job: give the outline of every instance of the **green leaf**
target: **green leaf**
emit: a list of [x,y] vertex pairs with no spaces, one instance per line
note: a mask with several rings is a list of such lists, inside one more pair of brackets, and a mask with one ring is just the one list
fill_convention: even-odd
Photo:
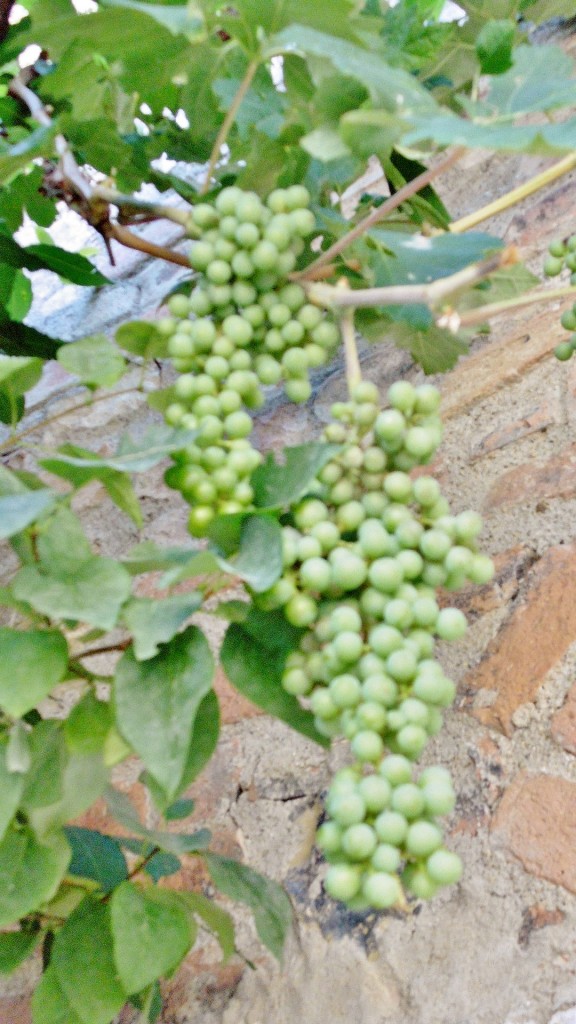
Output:
[[317,443],[311,443],[283,449],[281,463],[276,462],[273,454],[269,453],[265,461],[253,474],[251,480],[255,495],[255,504],[262,508],[282,508],[292,505],[307,493],[310,485],[320,470],[341,450],[339,445]]
[[86,1024],[109,1024],[125,1003],[128,995],[119,980],[113,954],[113,943],[110,906],[87,897],[68,919],[57,935],[53,946],[51,963],[55,970],[58,982],[78,1017]]
[[20,494],[0,497],[0,539],[5,539],[19,533],[38,519],[55,504],[58,496],[52,491],[46,489]]
[[107,701],[99,700],[91,689],[71,710],[64,724],[64,731],[68,748],[74,753],[83,754],[96,754],[104,749],[107,736],[113,723],[113,718],[110,706]]
[[46,697],[53,687],[63,679],[68,665],[68,648],[64,636],[57,630],[15,630],[7,628],[0,628],[0,706],[12,717],[18,718],[33,708]]
[[428,329],[420,330],[407,323],[398,323],[391,326],[387,333],[387,339],[391,340],[397,347],[408,350],[414,359],[422,368],[426,374],[445,372],[455,365],[459,357],[468,351],[468,346],[466,342],[449,331],[433,326]]
[[128,877],[127,865],[119,842],[112,837],[94,830],[75,826],[66,826],[64,832],[72,851],[72,859],[67,873],[82,878],[88,878],[96,881],[104,893],[108,893]]
[[211,688],[214,669],[213,658],[204,635],[197,627],[191,626],[164,646],[156,657],[143,662],[138,662],[130,649],[124,654],[117,665],[114,689],[117,725],[126,740],[141,757],[147,769],[169,798],[173,799],[181,790],[181,780],[187,762],[196,714],[201,701]]
[[110,387],[123,375],[126,369],[126,362],[116,347],[108,339],[105,335],[95,335],[61,346],[57,354],[57,360],[67,370],[78,377],[82,383],[94,387]]
[[480,64],[482,74],[496,75],[506,72],[512,65],[512,51],[516,30],[514,22],[507,20],[490,20],[482,28],[476,39],[476,51]]
[[234,860],[207,852],[204,856],[213,882],[220,891],[231,898],[247,904],[253,912],[257,932],[261,940],[276,958],[280,959],[288,932],[292,924],[293,916],[291,904],[284,890],[275,882]]
[[167,821],[175,820],[179,820],[189,816],[194,811],[194,800],[186,798],[178,799],[166,809],[164,816]]
[[[188,564],[192,559],[208,553],[195,551],[191,548],[171,548],[163,549],[159,547],[152,541],[145,541],[131,549],[124,558],[122,563],[132,575],[136,575],[152,571],[166,570]],[[217,568],[217,563],[214,556],[210,555],[206,562],[203,561],[199,564],[208,566],[207,572]]]
[[375,276],[374,284],[378,287],[399,284],[427,283],[453,274],[503,248],[503,241],[488,234],[477,232],[468,232],[461,234],[445,234],[429,237],[419,233],[409,234],[372,228],[368,236],[376,241],[380,250],[372,264]]
[[53,245],[47,245],[43,243],[26,247],[25,252],[36,258],[44,268],[52,271],[72,283],[83,286],[100,286],[112,283],[87,259],[78,253],[72,253]]
[[118,346],[126,351],[148,360],[156,358],[165,358],[168,353],[167,349],[168,339],[160,333],[155,323],[148,321],[132,321],[120,326],[116,332],[115,339]]
[[58,801],[29,812],[30,822],[36,833],[41,837],[51,834],[65,823],[77,817],[89,808],[103,793],[108,783],[109,773],[101,755],[71,754],[62,774],[62,791]]
[[170,641],[190,617],[202,604],[202,594],[177,594],[157,600],[141,598],[133,598],[125,606],[122,613],[123,620],[133,636],[133,646],[135,658],[139,661],[151,659],[159,653],[160,645]]
[[200,703],[195,717],[190,745],[181,781],[181,787],[184,792],[204,768],[214,754],[217,745],[220,729],[220,712],[219,703],[214,691],[210,690]]
[[17,720],[10,728],[8,732],[8,740],[6,748],[6,766],[9,772],[13,772],[22,775],[26,775],[31,766],[31,755],[27,732],[23,720]]
[[32,1016],[33,1024],[86,1024],[83,1020],[75,1013],[59,981],[54,967],[50,966],[42,975],[39,983],[32,996]]
[[157,883],[161,878],[169,876],[179,872],[182,866],[181,861],[174,854],[163,852],[158,852],[151,857],[144,867],[145,872]]
[[20,322],[29,312],[32,302],[32,286],[29,278],[24,275],[22,271],[16,269],[14,276],[10,294],[5,304],[7,311],[13,320]]
[[94,457],[94,453],[80,456],[59,455],[59,461],[75,467],[93,469],[99,467],[117,470],[121,472],[145,472],[174,451],[184,448],[196,438],[198,432],[181,429],[174,429],[164,425],[156,425],[149,428],[139,440],[135,442],[128,434],[122,435],[115,455],[108,457]]
[[44,365],[42,360],[38,358],[0,355],[0,389],[10,396],[17,396],[22,395],[36,384],[40,379]]
[[[237,550],[234,558],[218,558],[219,564],[223,570],[241,578],[257,593],[268,590],[282,573],[282,533],[278,520],[268,515],[248,515],[241,518],[239,536],[233,538],[233,549]],[[215,527],[220,529],[219,541],[223,540],[221,528],[225,526],[225,521],[234,517],[223,516],[219,518],[209,531],[210,539],[215,539]]]
[[211,838],[210,832],[206,829],[200,829],[190,835],[175,833],[162,832],[148,829],[140,821],[136,811],[127,795],[109,786],[106,791],[105,798],[108,811],[118,822],[145,841],[144,847],[141,842],[127,839],[119,840],[127,849],[145,856],[155,847],[176,855],[192,852],[197,852],[206,848]]
[[21,324],[11,321],[4,307],[0,306],[0,351],[12,356],[36,356],[46,359],[54,358],[57,352],[61,342],[25,324]]
[[[140,505],[129,477],[124,473],[117,470],[101,466],[97,454],[74,445],[69,444],[61,447],[58,454],[48,458],[39,460],[39,464],[53,473],[69,481],[77,489],[94,480],[100,480],[112,501],[134,521],[138,527],[142,525],[142,514]],[[83,465],[75,465],[68,462],[69,458],[81,460]]]
[[34,809],[52,804],[61,799],[63,788],[62,777],[67,761],[67,755],[61,723],[52,720],[38,722],[28,736],[32,763],[30,769],[25,777],[25,786],[21,803],[23,809],[28,816]]
[[193,3],[183,4],[157,4],[132,0],[100,0],[102,6],[120,7],[139,12],[154,20],[175,35],[182,34],[193,40],[201,38],[205,33],[205,24],[200,5]]
[[27,601],[36,610],[54,618],[83,622],[108,630],[116,625],[121,607],[131,593],[131,578],[122,566],[114,560],[95,556],[77,565],[73,576],[58,575],[40,571],[32,566],[22,568],[16,578],[13,587],[14,594],[20,600]]
[[127,880],[117,887],[111,899],[111,918],[114,948],[114,957],[119,977],[124,988],[130,994],[138,992],[177,967],[193,943],[195,936],[188,916],[177,893],[156,889],[143,890]]
[[2,882],[0,889],[0,928],[10,925],[34,910],[40,905],[53,897],[67,869],[70,859],[70,848],[61,833],[52,837],[49,844],[40,843],[28,825],[16,827],[11,824],[0,844],[0,875]]
[[232,623],[228,628],[221,651],[221,663],[228,678],[234,687],[257,706],[323,746],[329,746],[329,741],[316,730],[312,713],[302,708],[296,698],[288,694],[280,685],[287,654],[298,646],[300,631],[289,626],[281,613],[265,613],[252,609],[244,623]]
[[19,966],[33,951],[40,940],[40,934],[32,932],[19,931],[2,934],[0,936],[0,973],[5,974],[9,974]]
[[181,894],[181,899],[185,901],[189,909],[202,920],[204,926],[208,928],[216,938],[220,945],[224,962],[235,953],[235,937],[234,924],[229,914],[221,908],[212,900],[197,892],[185,892]]
[[21,141],[11,145],[4,140],[0,140],[0,181],[4,182],[9,180],[17,171],[26,166],[36,157],[41,156],[48,158],[52,155],[54,137],[57,131],[57,125],[39,127],[25,136]]
[[[303,25],[293,24],[272,38],[269,43],[269,53],[297,54],[319,58],[323,62],[328,62],[343,75],[356,79],[368,90],[372,99],[387,110],[400,112],[404,117],[407,113],[431,113],[438,108],[430,93],[412,76],[400,68],[388,66],[381,56],[376,57],[369,54],[360,46],[348,41]],[[313,78],[316,68],[311,67]],[[325,67],[322,63],[322,73]]]
[[[18,808],[24,787],[24,780],[23,775],[10,769],[7,759],[7,744],[3,739],[0,743],[0,792],[1,796],[0,805],[0,841],[2,840],[11,821]],[[2,970],[1,945],[0,947],[0,971]]]

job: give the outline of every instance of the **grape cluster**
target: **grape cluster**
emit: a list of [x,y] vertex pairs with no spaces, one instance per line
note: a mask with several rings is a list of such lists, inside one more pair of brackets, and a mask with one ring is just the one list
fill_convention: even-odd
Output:
[[203,234],[193,243],[189,259],[200,278],[190,296],[175,295],[168,302],[170,317],[159,322],[159,329],[168,339],[168,351],[179,374],[164,414],[168,424],[199,431],[195,442],[175,457],[176,464],[167,471],[166,479],[192,506],[188,526],[193,536],[204,536],[213,518],[218,514],[244,511],[252,506],[253,494],[249,478],[262,458],[249,442],[253,422],[248,410],[259,408],[263,401],[262,386],[284,383],[287,396],[297,402],[307,401],[311,393],[309,371],[331,359],[339,340],[338,328],[320,308],[308,302],[303,287],[287,280],[315,225],[314,214],[308,209],[309,195],[305,188],[297,185],[273,191],[264,203],[256,194],[233,187],[224,188],[212,203],[197,203],[191,214],[191,235]]
[[[545,275],[549,277],[559,276],[566,268],[571,272],[571,285],[576,285],[576,234],[567,240],[555,240],[549,245],[548,254],[543,267]],[[570,359],[576,349],[576,333],[572,333],[571,337],[554,348],[554,356],[560,361],[566,361]],[[570,332],[576,332],[576,303],[573,308],[562,314],[561,321],[563,327]]]
[[311,493],[293,511],[293,524],[283,527],[284,573],[259,600],[263,608],[281,608],[290,624],[306,628],[298,649],[287,658],[282,684],[289,693],[307,701],[319,731],[328,736],[345,735],[357,764],[336,777],[328,794],[327,809],[330,819],[320,828],[319,843],[333,861],[325,885],[336,898],[381,908],[400,901],[399,869],[406,889],[419,896],[431,896],[439,885],[459,878],[459,860],[445,848],[434,816],[450,811],[454,797],[443,768],[423,774],[418,784],[412,782],[412,763],[442,726],[442,709],[452,704],[456,688],[433,657],[435,639],[452,640],[464,635],[467,620],[459,608],[438,606],[436,588],[456,589],[468,580],[481,584],[492,577],[493,563],[475,549],[482,522],[473,511],[453,516],[435,478],[409,475],[410,469],[430,461],[441,439],[438,392],[428,384],[418,388],[400,380],[388,390],[388,408],[379,411],[377,388],[368,382],[357,385],[350,402],[333,406],[335,421],[326,428],[325,439],[342,447],[319,473]]
[[[557,359],[561,361],[566,361],[571,358],[576,348],[576,302],[571,309],[565,311],[560,318],[562,326],[569,332],[574,332],[569,339],[555,347],[554,353]],[[576,274],[575,279],[576,284]]]

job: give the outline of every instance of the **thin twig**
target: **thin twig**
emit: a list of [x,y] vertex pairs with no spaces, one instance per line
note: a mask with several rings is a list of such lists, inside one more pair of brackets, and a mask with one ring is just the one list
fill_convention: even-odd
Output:
[[235,119],[240,106],[252,83],[254,76],[260,65],[261,61],[255,58],[250,63],[228,110],[218,133],[211,152],[204,182],[200,192],[201,196],[209,190],[212,176],[220,157],[222,147],[226,141],[230,129]]
[[461,233],[475,226],[485,220],[520,202],[525,198],[571,171],[576,167],[576,153],[572,153],[551,167],[532,178],[524,184],[510,191],[503,196],[478,210],[450,224],[449,229],[450,233]]
[[540,289],[529,294],[483,306],[461,313],[455,311],[445,311],[437,320],[438,325],[455,330],[466,327],[474,326],[506,312],[542,302],[547,302],[551,300],[571,297],[576,298],[576,287],[571,287],[553,289]]
[[88,649],[75,653],[75,659],[77,660],[95,656],[106,653],[120,651],[125,651],[129,646],[131,642],[131,638],[126,640],[109,644],[99,647],[88,648]]
[[461,290],[472,286],[490,274],[504,266],[516,261],[516,251],[511,247],[500,252],[479,263],[471,265],[456,273],[427,284],[389,286],[377,288],[350,290],[315,282],[305,286],[308,298],[317,305],[327,308],[348,307],[372,307],[386,305],[422,304],[433,308],[443,300]]
[[421,174],[406,184],[381,205],[373,210],[353,228],[331,246],[307,267],[297,278],[301,281],[311,279],[319,267],[330,262],[350,245],[397,208],[455,164],[461,158],[465,151],[464,147],[459,147],[441,162],[427,169]]
[[109,204],[117,206],[120,210],[148,212],[159,218],[167,219],[185,227],[190,227],[190,211],[180,208],[151,201],[144,200],[130,195],[119,193],[113,189],[98,185],[94,189],[94,196]]
[[[340,319],[340,329],[344,348],[346,375],[346,380],[349,394],[352,396],[355,389],[362,379],[361,370],[356,343],[354,323],[354,307],[344,307]],[[344,278],[338,282],[338,286],[342,291],[350,290],[348,281]]]
[[172,263],[191,269],[188,257],[165,247],[156,244],[142,237],[136,235],[124,227],[114,223],[110,223],[106,232],[108,237],[114,239],[126,247],[136,250],[166,261]]

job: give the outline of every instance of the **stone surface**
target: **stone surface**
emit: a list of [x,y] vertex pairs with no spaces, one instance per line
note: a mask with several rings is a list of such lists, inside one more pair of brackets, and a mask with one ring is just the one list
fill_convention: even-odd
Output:
[[510,735],[514,711],[521,705],[535,698],[548,672],[560,661],[576,635],[576,545],[553,547],[536,563],[527,580],[527,587],[519,604],[514,609],[488,648],[482,661],[467,674],[463,684],[470,691],[482,691],[492,698],[488,707],[475,707],[473,713],[482,723]]
[[473,451],[472,456],[472,461],[490,454],[499,449],[503,448],[536,432],[544,430],[560,420],[561,410],[550,401],[546,401],[529,409],[519,418],[510,422],[504,427],[492,431],[485,436]]
[[576,847],[576,784],[558,776],[546,775],[532,775],[522,770],[506,791],[494,817],[492,825],[492,834],[495,840],[521,862],[526,871],[576,893],[576,859],[573,854]]
[[572,686],[568,693],[565,702],[562,707],[553,717],[551,723],[551,732],[553,739],[563,747],[569,753],[576,754],[576,686]]

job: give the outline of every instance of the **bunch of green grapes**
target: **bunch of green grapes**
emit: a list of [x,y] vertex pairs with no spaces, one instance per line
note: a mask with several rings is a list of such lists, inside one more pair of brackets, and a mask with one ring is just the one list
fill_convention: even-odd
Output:
[[435,816],[450,811],[454,799],[440,768],[435,776],[434,792],[442,775],[439,799],[423,798],[431,773],[412,783],[412,763],[442,726],[442,709],[453,703],[455,687],[434,658],[435,639],[454,640],[464,635],[467,620],[459,608],[438,606],[436,587],[455,589],[469,580],[481,584],[492,577],[493,563],[475,549],[482,522],[473,511],[453,516],[436,480],[429,476],[411,477],[408,471],[431,460],[441,438],[438,391],[429,385],[418,388],[399,381],[388,390],[389,408],[379,411],[377,388],[367,382],[357,386],[350,403],[338,403],[333,410],[336,421],[326,428],[325,439],[342,445],[340,452],[320,471],[312,492],[293,511],[293,523],[283,528],[284,573],[258,601],[265,608],[281,608],[289,622],[305,629],[299,648],[288,657],[283,678],[284,689],[308,703],[319,731],[328,736],[344,735],[350,742],[356,766],[335,779],[326,800],[329,819],[319,832],[319,843],[334,862],[325,882],[330,894],[354,905],[389,906],[401,900],[400,869],[405,889],[419,896],[431,896],[439,885],[459,878],[459,861],[444,847]]
[[311,397],[309,371],[326,363],[334,353],[339,340],[338,328],[323,310],[308,302],[303,287],[287,280],[315,225],[306,188],[297,185],[273,191],[264,203],[256,194],[233,187],[223,189],[212,203],[197,203],[192,212],[192,235],[203,234],[191,247],[190,262],[200,278],[190,297],[175,295],[169,301],[170,316],[158,324],[168,341],[168,351],[179,374],[164,415],[169,424],[199,431],[196,442],[178,455],[166,478],[169,485],[181,491],[192,507],[188,526],[194,536],[204,536],[213,518],[220,513],[244,511],[252,507],[253,495],[249,477],[261,459],[248,440],[253,422],[247,410],[257,409],[263,402],[262,387],[283,382],[288,398],[299,403]]
[[[561,361],[566,361],[571,358],[576,348],[576,302],[573,307],[562,314],[561,321],[562,326],[569,332],[573,332],[568,340],[559,344],[554,351],[556,358]],[[576,284],[576,273],[574,276]]]

